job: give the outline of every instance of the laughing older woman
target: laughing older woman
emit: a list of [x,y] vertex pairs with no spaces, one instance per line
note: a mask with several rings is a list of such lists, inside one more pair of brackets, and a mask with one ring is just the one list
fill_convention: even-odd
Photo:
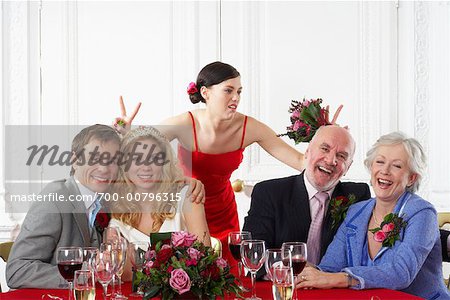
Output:
[[297,287],[302,288],[314,287],[319,288],[348,287],[356,289],[385,288],[398,290],[429,299],[450,299],[450,295],[443,282],[441,249],[436,210],[430,203],[415,194],[419,186],[425,166],[425,156],[421,146],[414,138],[407,138],[403,133],[395,132],[381,137],[368,152],[365,164],[371,174],[371,181],[376,197],[351,206],[345,219],[319,266],[322,271],[307,266],[300,275]]

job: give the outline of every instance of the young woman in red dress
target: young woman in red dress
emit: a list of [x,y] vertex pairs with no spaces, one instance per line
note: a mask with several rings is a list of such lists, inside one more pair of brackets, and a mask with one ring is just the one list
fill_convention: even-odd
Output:
[[[237,112],[242,89],[240,74],[235,68],[228,64],[220,62],[214,62],[205,66],[198,75],[196,82],[189,85],[188,92],[191,102],[195,104],[201,102],[206,104],[205,108],[190,111],[170,118],[164,121],[161,125],[175,125],[159,128],[169,140],[178,139],[181,144],[179,148],[179,158],[187,173],[192,170],[191,176],[201,181],[204,185],[206,195],[205,206],[206,217],[211,236],[219,238],[223,246],[223,257],[229,261],[233,260],[228,248],[227,237],[229,232],[240,230],[235,196],[229,179],[233,171],[237,169],[242,161],[244,148],[256,142],[270,154],[282,162],[300,171],[303,169],[303,155],[278,137],[276,133],[265,124],[251,117]],[[123,120],[126,126],[130,125],[132,118],[127,118],[123,102],[121,98],[122,117],[115,120]],[[183,133],[179,126],[192,128],[190,134]],[[339,113],[339,109],[334,118],[333,124]]]

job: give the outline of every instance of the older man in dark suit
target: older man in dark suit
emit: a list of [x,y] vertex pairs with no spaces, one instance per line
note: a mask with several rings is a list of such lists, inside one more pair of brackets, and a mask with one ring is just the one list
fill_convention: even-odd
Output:
[[315,264],[319,262],[333,238],[343,219],[331,211],[338,211],[329,203],[337,197],[342,201],[339,205],[344,206],[347,200],[354,197],[356,201],[370,199],[370,192],[367,184],[361,183],[340,182],[341,177],[345,175],[352,163],[355,147],[355,143],[348,130],[338,126],[321,126],[310,143],[305,153],[305,171],[299,175],[265,181],[257,184],[253,190],[251,205],[243,229],[252,232],[252,238],[265,240],[267,248],[280,248],[283,242],[295,241],[306,242],[308,246],[308,261]]
[[45,187],[40,195],[49,195],[53,193],[64,196],[59,201],[37,202],[33,204],[27,214],[17,239],[14,243],[8,261],[6,271],[7,283],[10,288],[63,288],[68,285],[59,273],[56,260],[57,251],[58,247],[78,246],[99,246],[102,238],[95,225],[95,218],[101,206],[96,194],[108,192],[112,181],[116,178],[118,170],[117,163],[111,159],[119,150],[120,140],[115,130],[108,126],[102,125],[93,125],[82,130],[74,139],[72,143],[72,151],[74,160],[70,178],[53,182]]

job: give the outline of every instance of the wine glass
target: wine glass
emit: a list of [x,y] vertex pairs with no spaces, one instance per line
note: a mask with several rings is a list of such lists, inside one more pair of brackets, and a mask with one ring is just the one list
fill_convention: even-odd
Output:
[[114,260],[116,266],[115,271],[115,275],[118,279],[118,290],[115,295],[114,299],[128,299],[127,297],[122,294],[122,290],[121,287],[122,283],[121,281],[121,277],[123,273],[126,260],[127,254],[128,243],[126,239],[122,237],[120,237],[117,242],[114,243],[112,249],[113,260]]
[[[131,242],[133,243],[129,243],[128,250],[128,254],[130,258],[130,260],[134,272],[140,272],[143,270],[143,266],[145,259],[145,254],[147,251],[149,247],[149,243],[147,242]],[[142,297],[144,294],[139,286],[135,292],[133,288],[133,293],[129,296],[136,297]]]
[[[283,264],[292,268],[293,270],[295,280],[300,273],[301,273],[305,266],[307,261],[307,247],[306,243],[300,242],[286,242],[282,244],[282,256]],[[295,292],[294,299],[298,299],[296,291]]]
[[291,267],[285,266],[283,264],[279,265],[277,264],[272,267],[272,281],[273,283],[272,288],[273,296],[274,300],[291,300],[293,295],[294,283],[295,285],[293,271]]
[[266,251],[266,255],[265,268],[267,275],[268,279],[272,281],[272,277],[273,267],[283,264],[282,259],[281,253],[281,249],[267,249]]
[[261,300],[256,296],[255,283],[256,277],[256,273],[261,267],[264,264],[266,252],[265,251],[265,242],[262,240],[246,240],[242,241],[240,250],[241,254],[241,258],[242,262],[246,268],[250,271],[251,275],[252,285],[252,294],[251,298],[245,298],[248,300]]
[[80,270],[82,267],[83,260],[82,249],[81,247],[59,247],[57,250],[57,254],[56,259],[59,271],[63,278],[68,282],[69,286],[69,300],[73,300],[73,283],[74,275],[75,271]]
[[238,271],[238,275],[240,282],[240,286],[239,286],[243,291],[248,292],[249,290],[244,287],[243,288],[241,277],[242,279],[242,266],[240,249],[242,241],[251,239],[251,233],[247,231],[233,231],[228,234],[228,243],[229,249],[233,257],[237,262]]
[[115,264],[113,258],[112,252],[112,248],[111,244],[107,243],[102,243],[99,250],[98,254],[93,265],[96,277],[98,281],[102,285],[103,289],[103,296],[104,300],[106,300],[107,294],[107,288],[113,277],[115,270]]
[[112,243],[116,241],[120,238],[120,231],[118,227],[114,226],[110,226],[106,228],[105,227],[103,234],[103,242],[105,243],[110,242],[108,243]]
[[94,247],[84,247],[82,248],[83,258],[83,263],[82,270],[89,270],[93,271],[93,269],[92,264],[96,257],[98,252],[98,248]]
[[75,271],[74,280],[74,292],[75,300],[95,300],[95,282],[93,272],[90,270],[79,270]]

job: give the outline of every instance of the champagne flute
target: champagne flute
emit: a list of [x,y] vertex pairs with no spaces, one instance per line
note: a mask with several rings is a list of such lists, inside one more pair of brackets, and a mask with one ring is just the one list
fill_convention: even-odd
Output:
[[294,283],[294,277],[292,268],[282,264],[280,265],[274,265],[272,268],[272,281],[273,283],[272,288],[273,296],[274,300],[291,300],[292,298],[295,281]]
[[121,281],[121,277],[123,273],[127,255],[127,250],[128,244],[125,238],[121,237],[120,237],[118,241],[113,245],[113,249],[112,252],[116,267],[115,270],[115,275],[118,279],[118,290],[115,295],[114,299],[120,299],[124,300],[128,298],[122,294],[122,290],[121,287],[122,283]]
[[228,243],[229,249],[233,257],[237,262],[238,272],[238,277],[240,282],[240,286],[239,286],[243,291],[248,292],[249,290],[245,288],[242,284],[242,266],[240,249],[242,241],[251,239],[251,233],[247,231],[233,231],[228,234]]
[[[149,242],[131,242],[133,243],[129,243],[128,250],[128,252],[134,273],[136,272],[140,272],[143,270],[143,266],[145,259],[145,255],[148,250],[149,246]],[[139,285],[136,291],[132,290],[135,291],[129,296],[136,297],[142,297],[144,294],[141,289]]]
[[[103,235],[103,242],[111,244],[111,250],[115,249],[117,244],[119,243],[120,237],[121,237],[119,228],[116,226],[109,226],[104,230]],[[116,275],[114,274],[112,281],[112,293],[111,293],[113,296],[117,294],[115,290],[116,286],[116,281],[115,279]]]
[[[286,242],[282,244],[282,256],[283,264],[292,268],[293,270],[295,280],[302,271],[306,265],[307,259],[307,247],[306,243],[300,242]],[[295,292],[294,299],[298,299],[296,290]]]
[[266,251],[266,255],[265,268],[267,275],[268,279],[272,281],[272,275],[274,266],[283,265],[281,253],[281,249],[267,249]]
[[75,271],[74,280],[74,292],[75,300],[95,300],[95,282],[93,272],[90,270],[79,270]]
[[69,300],[73,300],[73,283],[74,275],[75,271],[80,270],[82,267],[83,260],[82,249],[81,247],[59,247],[57,250],[57,254],[56,259],[59,271],[62,277],[68,282],[69,286]]
[[106,300],[107,294],[107,288],[113,277],[115,270],[115,266],[112,254],[112,249],[111,244],[105,243],[101,243],[99,251],[94,263],[94,269],[97,280],[99,281],[103,288],[103,296],[104,300]]
[[265,242],[262,240],[243,240],[240,249],[241,255],[241,259],[245,267],[249,270],[251,274],[252,286],[252,294],[251,298],[246,298],[246,300],[262,300],[256,296],[255,284],[256,278],[256,273],[261,267],[264,264],[266,252],[265,251]]

